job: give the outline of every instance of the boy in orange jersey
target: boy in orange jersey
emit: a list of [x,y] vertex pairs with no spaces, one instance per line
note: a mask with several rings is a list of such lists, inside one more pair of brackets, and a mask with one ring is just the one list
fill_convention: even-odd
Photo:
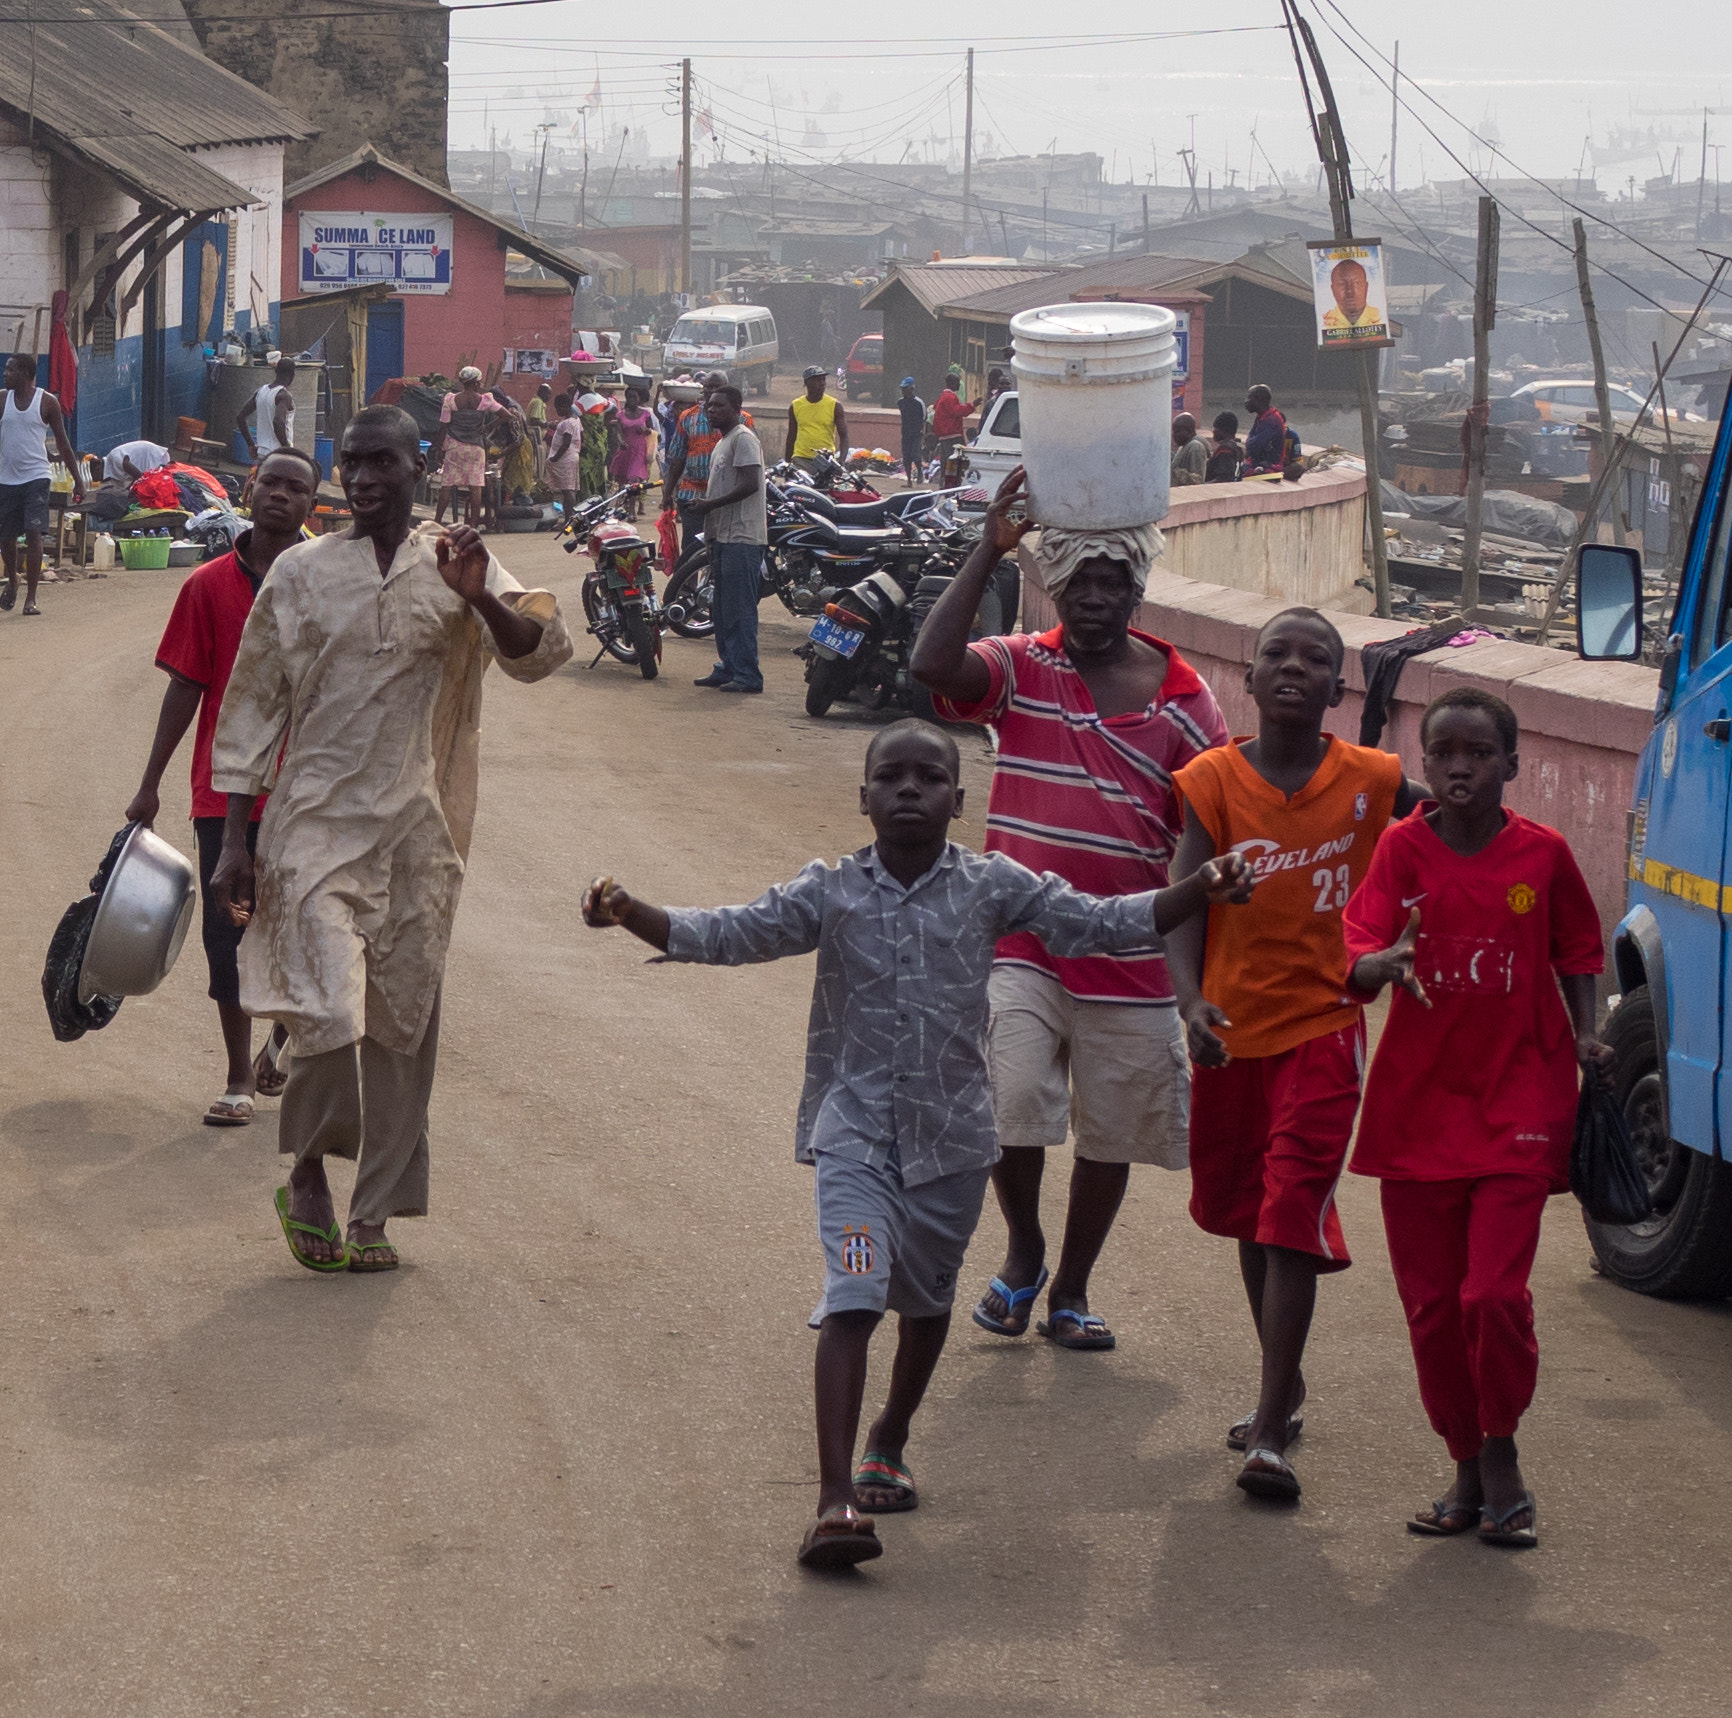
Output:
[[1191,1119],[1192,1215],[1202,1229],[1238,1240],[1241,1270],[1263,1354],[1258,1408],[1229,1429],[1228,1446],[1248,1452],[1237,1483],[1251,1495],[1294,1500],[1301,1486],[1284,1452],[1298,1432],[1305,1390],[1301,1369],[1319,1273],[1344,1269],[1350,1262],[1334,1202],[1359,1100],[1365,1041],[1362,1008],[1347,987],[1342,914],[1389,819],[1407,815],[1425,791],[1405,778],[1395,755],[1352,745],[1322,732],[1323,717],[1344,695],[1342,639],[1325,615],[1299,607],[1275,615],[1260,633],[1245,683],[1259,713],[1259,734],[1197,756],[1174,779],[1186,803],[1186,823],[1172,875],[1184,877],[1218,854],[1240,852],[1251,861],[1258,888],[1235,922],[1214,910],[1168,937],[1168,960],[1194,1066]]

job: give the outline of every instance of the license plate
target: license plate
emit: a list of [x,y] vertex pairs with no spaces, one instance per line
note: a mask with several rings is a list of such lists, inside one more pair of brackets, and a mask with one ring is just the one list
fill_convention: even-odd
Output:
[[813,643],[828,648],[844,659],[853,657],[866,636],[865,630],[844,625],[826,616],[816,621],[809,636]]

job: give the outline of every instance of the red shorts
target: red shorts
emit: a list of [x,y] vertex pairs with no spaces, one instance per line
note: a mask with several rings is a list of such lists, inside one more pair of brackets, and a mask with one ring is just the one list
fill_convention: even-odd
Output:
[[1354,1025],[1318,1036],[1275,1056],[1236,1059],[1221,1069],[1194,1069],[1190,1127],[1193,1219],[1209,1233],[1316,1255],[1324,1272],[1345,1269],[1350,1261],[1335,1203],[1335,1191],[1346,1161],[1359,1100],[1365,1053],[1365,1030],[1362,1015]]

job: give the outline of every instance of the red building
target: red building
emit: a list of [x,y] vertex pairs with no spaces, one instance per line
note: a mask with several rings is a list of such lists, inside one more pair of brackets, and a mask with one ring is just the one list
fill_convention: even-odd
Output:
[[531,396],[542,375],[522,367],[532,353],[560,359],[571,351],[573,294],[581,279],[596,272],[595,259],[580,251],[558,249],[511,226],[369,146],[285,188],[282,230],[282,299],[286,303],[371,285],[389,287],[389,294],[367,304],[363,399],[372,400],[387,380],[436,372],[451,376],[464,362],[503,372],[500,385],[521,399]]

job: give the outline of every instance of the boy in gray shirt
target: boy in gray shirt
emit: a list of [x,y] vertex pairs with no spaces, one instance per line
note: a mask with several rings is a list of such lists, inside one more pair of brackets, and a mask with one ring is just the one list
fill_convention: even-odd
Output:
[[[987,1061],[987,979],[999,937],[1030,929],[1062,956],[1162,947],[1161,933],[1210,904],[1248,899],[1251,872],[1240,854],[1225,854],[1178,887],[1109,899],[1079,893],[1054,875],[1038,876],[1001,853],[975,854],[948,841],[948,825],[964,804],[956,742],[932,725],[907,719],[878,732],[867,750],[860,810],[872,821],[876,842],[832,867],[818,860],[750,905],[709,910],[658,908],[635,899],[606,876],[591,885],[582,904],[586,922],[599,929],[620,924],[674,961],[742,965],[816,951],[818,958],[796,1142],[796,1159],[816,1165],[818,1223],[827,1266],[825,1293],[809,1321],[819,1332],[815,1385],[821,1479],[817,1518],[806,1533],[798,1559],[807,1566],[833,1569],[877,1557],[882,1551],[870,1514],[912,1510],[919,1500],[902,1451],[947,1335],[958,1269],[978,1220],[997,1147]],[[872,1332],[886,1310],[899,1313],[899,1340],[889,1396],[857,1468],[852,1461]]]

